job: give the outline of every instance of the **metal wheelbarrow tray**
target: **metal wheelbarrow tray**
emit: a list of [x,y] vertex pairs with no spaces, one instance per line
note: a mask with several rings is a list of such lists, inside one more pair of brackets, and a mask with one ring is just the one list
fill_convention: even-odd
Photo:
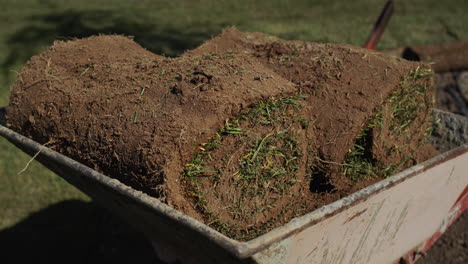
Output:
[[184,263],[387,263],[400,262],[402,257],[406,263],[412,263],[419,258],[446,229],[468,206],[468,119],[460,116],[436,110],[433,115],[441,121],[436,127],[431,138],[442,154],[307,214],[292,220],[288,223],[252,240],[245,242],[236,241],[162,203],[157,199],[135,190],[90,168],[18,134],[0,124],[0,134],[28,154],[33,155],[39,152],[36,159],[63,178],[90,196],[96,201],[127,221],[150,239],[159,257],[168,262],[178,260]]

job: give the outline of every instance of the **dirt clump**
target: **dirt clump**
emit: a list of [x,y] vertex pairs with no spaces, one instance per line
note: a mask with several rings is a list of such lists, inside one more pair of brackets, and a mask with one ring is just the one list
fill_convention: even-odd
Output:
[[[183,199],[179,184],[180,173],[196,148],[214,134],[220,125],[228,118],[255,102],[268,99],[272,96],[292,94],[296,89],[290,84],[249,56],[228,54],[216,56],[211,55],[188,58],[168,59],[150,53],[129,39],[118,36],[100,36],[69,42],[57,42],[42,55],[33,57],[27,64],[13,90],[7,114],[9,126],[27,136],[35,139],[41,143],[52,142],[52,148],[108,175],[117,177],[125,183],[158,197],[177,208],[185,204],[178,199]],[[255,80],[260,75],[261,81]]]
[[[297,41],[286,41],[261,33],[245,33],[231,28],[197,48],[182,55],[187,57],[214,52],[237,52],[249,54],[258,59],[261,63],[296,85],[300,99],[300,110],[286,119],[291,120],[305,120],[304,136],[298,138],[298,132],[291,132],[298,141],[293,143],[302,155],[282,158],[286,160],[295,158],[296,163],[280,166],[286,174],[285,168],[294,167],[297,177],[287,176],[296,183],[282,184],[284,188],[277,191],[269,184],[270,192],[280,193],[276,199],[274,195],[266,195],[270,200],[259,194],[259,188],[252,190],[239,188],[242,198],[232,193],[218,193],[216,189],[206,187],[219,184],[218,179],[240,185],[255,186],[259,184],[245,183],[245,179],[238,179],[247,163],[253,162],[244,156],[250,152],[238,147],[226,164],[236,164],[237,168],[225,168],[218,159],[207,167],[224,172],[217,177],[195,178],[204,194],[194,203],[209,215],[210,221],[219,224],[219,229],[228,228],[232,235],[238,234],[246,225],[238,226],[232,231],[231,219],[240,219],[249,226],[261,226],[268,229],[270,225],[277,226],[278,219],[266,221],[264,210],[269,211],[278,218],[289,219],[335,200],[375,181],[429,158],[435,154],[434,149],[423,142],[430,131],[430,119],[433,102],[433,84],[430,69],[422,64],[409,63],[399,58],[386,56],[379,53],[345,45],[320,44]],[[225,215],[221,206],[211,207],[213,200],[226,201],[238,207],[225,209]],[[299,124],[286,123],[276,127],[277,132],[287,128],[294,130]],[[265,168],[265,164],[259,161],[256,167]],[[266,164],[273,163],[278,164],[278,160],[272,162],[266,158]],[[253,150],[263,141],[257,140]],[[264,133],[258,139],[272,134]],[[236,142],[235,146],[242,146],[241,142]],[[229,220],[223,217],[231,213]],[[279,146],[270,146],[275,150]],[[296,152],[289,150],[291,155]],[[253,177],[257,180],[262,177]]]
[[[265,65],[296,85],[302,94],[307,95],[305,107],[316,127],[321,131],[316,136],[314,144],[318,149],[318,154],[328,161],[341,163],[360,132],[372,132],[363,130],[366,125],[372,126],[371,122],[388,124],[380,127],[387,129],[391,126],[394,131],[385,131],[379,127],[371,131],[376,135],[368,135],[367,138],[372,137],[373,156],[378,156],[376,148],[391,148],[393,143],[389,138],[399,141],[404,131],[418,131],[424,135],[430,127],[429,119],[433,103],[433,84],[431,79],[432,73],[426,65],[406,63],[402,58],[386,56],[380,53],[345,45],[320,44],[300,41],[284,41],[263,33],[245,33],[230,27],[221,34],[192,51],[187,52],[185,56],[214,52],[245,52],[253,55]],[[411,139],[423,138],[421,134],[408,137],[417,145],[410,148],[414,150],[420,142]],[[381,157],[373,157],[383,162],[389,159],[388,154],[382,154]],[[396,157],[396,161],[391,159],[387,163],[396,163],[404,157]],[[375,115],[372,121],[368,113]],[[385,134],[381,136],[374,133]],[[397,129],[397,125],[403,126]]]
[[430,115],[433,103],[431,70],[423,64],[411,62],[350,46],[281,40],[262,33],[244,33],[231,28],[199,47],[177,58],[166,58],[148,52],[127,38],[119,36],[101,36],[66,42],[57,42],[44,53],[31,59],[23,70],[13,89],[7,113],[8,125],[17,131],[85,164],[140,190],[144,191],[233,238],[241,240],[251,239],[298,216],[338,199],[384,177],[388,176],[422,160],[418,153],[430,129]]

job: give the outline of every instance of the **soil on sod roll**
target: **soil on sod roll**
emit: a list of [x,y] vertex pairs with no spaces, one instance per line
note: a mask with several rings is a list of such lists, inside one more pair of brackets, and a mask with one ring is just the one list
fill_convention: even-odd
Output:
[[354,47],[282,40],[260,33],[244,33],[229,28],[219,36],[177,58],[166,58],[148,52],[129,39],[121,36],[101,36],[66,42],[57,42],[43,54],[33,57],[24,68],[13,88],[7,115],[8,125],[13,129],[93,168],[160,199],[175,208],[215,228],[230,237],[241,240],[250,239],[320,206],[331,202],[427,158],[432,151],[421,151],[430,128],[430,113],[432,106],[432,73],[424,64],[410,62]]
[[[406,150],[399,156],[400,150],[379,151],[374,148],[391,148],[393,143],[403,148],[404,143],[402,133],[411,130],[410,136],[406,134],[412,144],[421,145],[419,140],[430,126],[429,120],[433,103],[433,84],[430,78],[433,74],[427,66],[404,63],[403,59],[371,51],[365,52],[360,48],[343,45],[320,44],[298,41],[285,41],[270,35],[259,33],[241,32],[234,28],[229,28],[221,34],[197,48],[187,52],[185,56],[215,52],[242,52],[250,54],[284,78],[294,83],[303,94],[308,95],[307,104],[313,121],[320,129],[322,133],[316,135],[318,142],[314,145],[319,148],[321,155],[329,155],[327,161],[340,161],[349,149],[349,143],[358,140],[354,137],[358,131],[365,133],[383,133],[387,135],[371,135],[374,144],[367,146],[374,149],[371,153],[383,166],[398,163],[407,155]],[[361,131],[365,123],[371,126],[384,121],[388,124],[368,131]],[[351,133],[352,137],[341,137],[342,133]],[[417,79],[422,79],[422,83],[417,84]],[[400,89],[395,90],[396,81]],[[369,112],[373,112],[373,116],[369,119]],[[413,150],[418,146],[413,146],[409,148]],[[337,144],[327,144],[331,141]]]

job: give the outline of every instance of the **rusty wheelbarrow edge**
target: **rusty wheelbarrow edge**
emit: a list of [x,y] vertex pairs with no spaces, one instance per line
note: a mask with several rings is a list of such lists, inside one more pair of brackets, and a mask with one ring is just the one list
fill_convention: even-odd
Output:
[[293,219],[284,225],[276,228],[267,233],[247,242],[241,242],[231,239],[202,223],[172,208],[156,199],[142,192],[136,190],[124,184],[117,180],[104,175],[78,162],[23,136],[1,125],[0,126],[0,135],[4,137],[19,148],[28,154],[33,155],[39,152],[38,159],[42,156],[61,164],[69,167],[92,180],[118,192],[119,194],[127,197],[178,223],[196,231],[201,235],[220,246],[236,257],[242,259],[247,258],[255,254],[268,247],[272,244],[301,231],[329,217],[339,213],[354,205],[364,201],[369,197],[404,181],[426,170],[446,161],[457,157],[468,152],[468,144],[463,145],[403,171],[358,191],[348,196],[313,211],[304,215]]

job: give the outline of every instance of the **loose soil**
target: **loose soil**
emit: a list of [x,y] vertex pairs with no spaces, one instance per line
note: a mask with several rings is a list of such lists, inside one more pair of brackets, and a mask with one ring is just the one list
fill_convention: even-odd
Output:
[[33,57],[24,68],[13,88],[7,115],[7,123],[11,128],[93,168],[160,199],[175,208],[213,227],[232,238],[247,241],[298,216],[331,202],[427,158],[436,152],[423,143],[430,130],[430,119],[433,102],[432,72],[424,64],[411,62],[350,46],[281,40],[261,33],[244,33],[231,28],[199,47],[177,58],[167,58],[150,53],[129,39],[121,36],[100,36],[66,42],[57,42],[43,54]]
[[439,109],[458,114],[468,116],[468,75],[467,71],[455,71],[453,72],[446,72],[437,74],[435,79],[436,83],[436,107]]

